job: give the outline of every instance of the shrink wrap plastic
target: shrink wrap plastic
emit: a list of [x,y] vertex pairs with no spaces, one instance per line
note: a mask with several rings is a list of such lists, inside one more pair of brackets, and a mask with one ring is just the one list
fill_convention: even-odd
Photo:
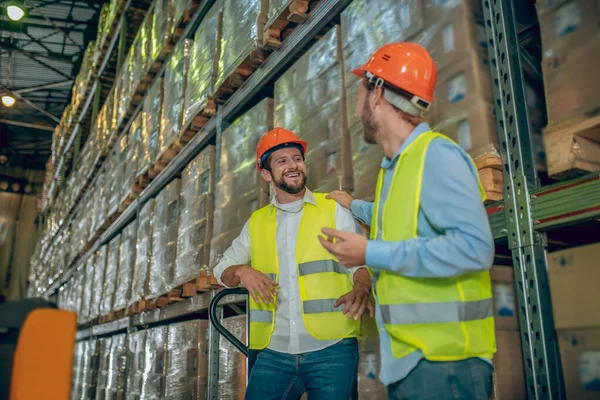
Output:
[[125,227],[121,234],[121,239],[119,255],[119,264],[116,282],[113,310],[118,311],[127,307],[129,299],[131,298],[131,289],[133,273],[135,267],[137,235],[137,220],[135,220]]
[[118,274],[119,262],[120,255],[121,235],[119,234],[110,241],[107,247],[107,261],[105,271],[104,283],[102,291],[103,293],[100,310],[100,315],[105,316],[113,310],[116,282]]
[[164,188],[155,198],[154,217],[152,237],[152,260],[150,265],[148,291],[147,299],[153,299],[166,293],[172,288],[171,285],[174,267],[176,261],[179,203],[181,180],[176,178]]
[[98,174],[93,190],[95,192],[94,201],[94,206],[92,227],[89,239],[93,239],[94,234],[102,227],[106,218],[107,210],[107,191],[105,179],[106,171],[103,167]]
[[159,147],[161,116],[163,97],[163,78],[155,80],[149,90],[144,100],[143,107],[144,122],[141,132],[142,135],[141,144],[137,151],[138,159],[137,171],[136,176],[140,175],[147,171],[149,167],[153,165],[156,160]]
[[97,378],[96,393],[95,400],[105,400],[108,387],[110,364],[111,344],[113,337],[98,338],[98,363]]
[[83,391],[83,386],[84,370],[86,354],[88,345],[88,341],[84,341],[80,342],[76,342],[75,349],[73,368],[73,381],[71,393],[71,400],[78,400],[82,397]]
[[238,236],[243,226],[253,212],[268,202],[267,187],[256,167],[256,148],[261,137],[272,128],[272,99],[265,99],[236,120],[222,132],[221,149],[219,164],[220,178],[215,189],[215,208],[210,261],[211,268],[217,264],[223,253],[230,245],[233,239]]
[[92,290],[92,297],[90,306],[89,317],[90,319],[94,319],[100,316],[100,306],[103,298],[103,294],[102,290],[104,282],[104,277],[106,265],[107,253],[107,246],[105,245],[98,250],[94,256],[89,256],[94,260],[93,262],[94,274]]
[[207,106],[209,99],[214,93],[214,86],[218,69],[220,38],[221,32],[222,6],[222,0],[217,0],[210,9],[198,28],[195,35],[193,45],[191,51],[185,96],[185,125]]
[[225,34],[221,36],[221,54],[216,84],[218,89],[230,75],[239,67],[242,62],[251,52],[262,44],[264,30],[268,9],[268,0],[245,0],[243,5],[239,5],[239,0],[223,0],[223,31]]
[[164,82],[164,105],[162,109],[160,140],[160,148],[159,153],[162,154],[179,136],[182,131],[182,127],[185,110],[185,96],[187,84],[187,76],[189,64],[189,59],[193,41],[189,39],[186,39],[177,44],[166,68]]
[[212,236],[212,223],[214,207],[213,199],[214,193],[214,186],[215,148],[211,145],[204,149],[195,159],[191,161],[182,173],[181,183],[179,228],[177,246],[177,259],[173,276],[173,287],[177,286],[196,277],[200,271],[208,272],[210,252],[210,240]]
[[166,368],[165,393],[165,399],[184,400],[199,400],[204,399],[208,378],[208,332],[209,324],[208,320],[196,320],[168,325],[168,360]]
[[126,374],[127,359],[126,334],[120,334],[118,335],[112,336],[111,340],[109,360],[108,361],[108,372],[106,390],[106,399],[123,399],[124,397]]
[[131,289],[131,300],[129,306],[134,302],[138,301],[147,294],[148,286],[148,276],[152,255],[152,237],[154,214],[154,206],[155,200],[153,199],[144,204],[139,214],[135,264],[132,284]]
[[112,156],[113,160],[109,166],[112,176],[109,193],[110,199],[108,209],[108,215],[113,215],[118,212],[125,195],[128,194],[131,189],[131,181],[126,174],[130,171],[130,167],[131,161],[128,157],[129,153],[129,134],[124,134],[116,143]]
[[85,264],[85,278],[83,288],[83,294],[82,296],[80,312],[78,320],[79,324],[83,324],[89,321],[91,318],[90,314],[95,281],[94,277],[95,265],[95,255],[90,255]]
[[170,40],[171,36],[171,31],[173,23],[173,0],[156,0],[154,3],[154,8],[152,12],[153,17],[152,24],[151,47],[151,59],[156,60]]
[[85,347],[84,345],[85,352],[83,364],[82,385],[82,389],[80,399],[83,400],[96,399],[96,388],[98,380],[99,356],[99,339],[90,339],[89,341],[85,341]]
[[141,160],[142,160],[147,147],[147,139],[144,143],[144,131],[145,115],[142,110],[135,118],[132,122],[128,134],[126,154],[126,160],[124,170],[123,184],[121,194],[121,202],[130,194],[140,194],[136,191],[134,192],[135,179],[137,175],[138,165],[141,166]]
[[142,382],[142,389],[141,398],[149,400],[159,400],[163,398],[166,356],[167,344],[167,326],[161,326],[147,330],[145,353],[144,351],[144,366]]
[[342,112],[342,75],[340,61],[341,56],[338,44],[338,28],[333,28],[321,39],[301,58],[279,78],[275,85],[275,106],[274,125],[284,127],[294,132],[309,144],[306,156],[307,174],[307,187],[314,191],[323,192],[342,189],[352,189],[352,170],[349,159],[350,155],[349,133],[343,128],[342,119],[346,117]]
[[[219,399],[224,400],[243,400],[246,387],[246,357],[236,348],[222,336],[220,337],[219,358]],[[221,324],[243,343],[246,344],[246,315],[224,318]]]
[[130,334],[128,338],[128,354],[127,377],[127,398],[134,400],[138,400],[141,398],[142,388],[142,382],[144,374],[145,349],[146,343],[147,330],[140,330]]

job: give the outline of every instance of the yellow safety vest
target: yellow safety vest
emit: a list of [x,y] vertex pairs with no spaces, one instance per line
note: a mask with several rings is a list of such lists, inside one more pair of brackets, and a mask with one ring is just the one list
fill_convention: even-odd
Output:
[[[342,314],[343,305],[334,309],[334,304],[339,297],[352,290],[353,286],[347,269],[340,265],[336,259],[321,245],[318,239],[322,227],[335,227],[335,202],[325,198],[326,194],[313,193],[316,200],[316,205],[305,203],[297,238],[296,257],[298,281],[303,318],[308,332],[314,337],[321,340],[328,340],[355,337],[359,334],[360,321],[355,321]],[[252,267],[268,275],[278,283],[279,272],[276,237],[276,208],[269,205],[253,213],[250,220],[251,263]],[[276,308],[276,302],[268,304],[261,302],[257,303],[250,297],[250,311],[249,315],[250,327],[250,348],[260,350],[268,346],[274,328]]]
[[[491,283],[489,270],[448,278],[414,278],[401,276],[390,272],[381,271],[376,283],[376,294],[386,330],[391,338],[391,352],[397,358],[401,358],[419,349],[429,361],[454,361],[474,357],[492,357],[496,350],[493,315]],[[427,148],[433,139],[442,138],[453,142],[444,135],[430,131],[421,135],[403,151],[396,166],[382,215],[382,239],[388,241],[402,241],[417,237],[418,216],[420,205],[420,194]],[[371,226],[371,239],[375,239],[378,231],[378,211],[385,171],[381,169],[378,179]],[[480,193],[485,201],[485,193],[479,181]]]

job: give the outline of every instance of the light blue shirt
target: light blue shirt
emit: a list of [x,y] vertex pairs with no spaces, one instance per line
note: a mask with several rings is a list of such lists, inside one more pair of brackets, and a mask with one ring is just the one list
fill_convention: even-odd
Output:
[[[400,242],[382,241],[381,236],[381,211],[388,195],[393,173],[400,155],[418,136],[430,130],[429,124],[421,123],[414,129],[393,159],[384,158],[381,165],[385,172],[379,210],[377,239],[368,241],[366,252],[366,264],[373,269],[373,287],[376,295],[376,281],[380,270],[390,271],[404,276],[425,278],[458,276],[470,272],[489,269],[493,263],[494,251],[494,242],[486,211],[480,196],[477,178],[478,174],[465,151],[443,139],[434,139],[427,150],[422,183],[417,234],[416,238]],[[390,339],[384,327],[380,307],[376,305],[376,318],[380,335],[381,368],[380,379],[386,386],[406,377],[424,356],[419,350],[399,359],[391,354]],[[373,203],[356,199],[351,206],[353,214],[366,224],[370,224],[373,212]]]

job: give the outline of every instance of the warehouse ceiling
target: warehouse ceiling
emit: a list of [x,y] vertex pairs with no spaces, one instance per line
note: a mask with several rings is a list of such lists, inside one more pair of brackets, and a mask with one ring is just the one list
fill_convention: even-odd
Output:
[[78,72],[85,49],[89,41],[95,39],[100,8],[105,1],[55,0],[24,1],[25,15],[20,21],[14,22],[8,18],[6,9],[13,1],[0,1],[0,93],[4,95],[10,90],[18,100],[10,109],[0,103],[0,166],[17,167],[32,169],[44,169],[50,153],[53,129],[58,123],[64,109],[70,101],[73,82]]

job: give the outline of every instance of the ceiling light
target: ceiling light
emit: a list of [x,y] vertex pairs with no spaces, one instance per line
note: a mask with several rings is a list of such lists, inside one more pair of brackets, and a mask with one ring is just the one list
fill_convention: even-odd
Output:
[[24,14],[25,14],[22,8],[16,4],[12,4],[7,7],[7,14],[10,19],[14,21],[18,21],[23,18]]
[[1,164],[5,163],[8,159],[8,157],[6,155],[2,154],[0,154],[0,164]]
[[1,101],[4,106],[9,108],[14,106],[16,102],[15,98],[9,95],[4,95],[1,97]]

